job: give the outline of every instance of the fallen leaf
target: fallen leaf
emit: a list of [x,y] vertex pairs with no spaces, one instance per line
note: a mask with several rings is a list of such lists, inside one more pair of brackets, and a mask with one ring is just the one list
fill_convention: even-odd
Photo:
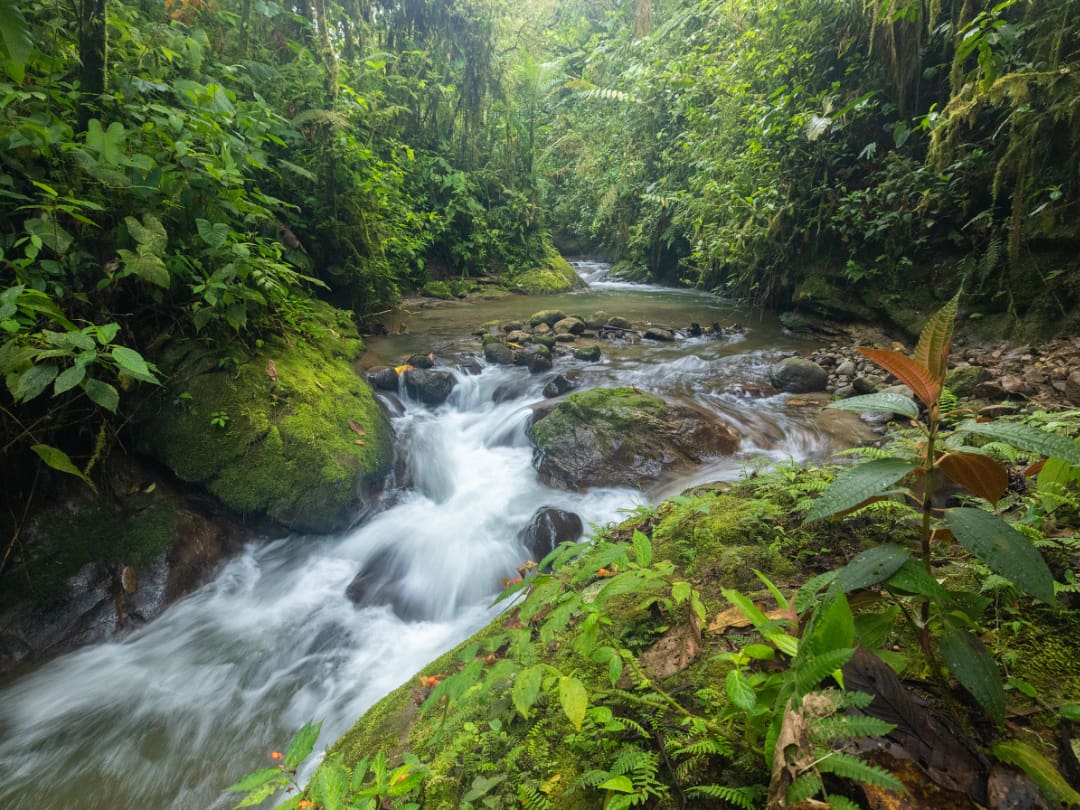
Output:
[[358,434],[357,435],[362,437],[366,435],[366,430],[352,419],[350,417],[348,420],[349,427]]
[[[731,629],[741,629],[751,626],[751,621],[737,607],[731,607],[714,615],[707,627],[707,631],[722,634]],[[775,610],[764,613],[769,620],[783,620],[792,618],[791,613],[779,610]]]
[[272,359],[268,359],[265,371],[267,375],[272,381],[277,382],[279,378],[279,375],[275,365]]
[[696,616],[692,615],[691,621],[681,623],[673,627],[651,646],[641,653],[639,660],[642,666],[653,678],[663,679],[686,669],[700,653],[702,649],[700,642],[700,628]]

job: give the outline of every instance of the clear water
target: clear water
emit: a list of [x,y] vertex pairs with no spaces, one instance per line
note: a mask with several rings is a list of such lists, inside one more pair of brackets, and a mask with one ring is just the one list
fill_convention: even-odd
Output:
[[[620,512],[664,493],[598,488],[580,494],[549,490],[537,480],[524,427],[548,377],[516,367],[485,367],[479,375],[462,374],[450,401],[436,410],[404,400],[404,414],[394,420],[411,485],[384,511],[356,530],[334,537],[289,536],[253,544],[226,565],[218,579],[175,605],[151,623],[122,639],[64,655],[0,689],[0,806],[6,810],[81,810],[226,808],[237,800],[221,790],[247,771],[270,764],[269,752],[286,744],[294,730],[310,719],[325,721],[319,747],[328,745],[370,705],[493,618],[492,599],[526,555],[515,536],[540,506],[554,506],[579,513],[587,526],[619,520]],[[522,317],[549,305],[584,314],[600,309],[633,319],[653,318],[674,327],[742,320],[747,334],[717,339],[704,337],[663,344],[624,342],[606,345],[600,364],[559,359],[557,369],[579,368],[582,386],[630,384],[674,398],[694,399],[738,425],[745,436],[739,454],[698,471],[694,481],[737,477],[752,457],[805,458],[828,453],[844,440],[824,433],[806,418],[789,415],[781,397],[751,399],[739,393],[761,382],[768,363],[791,344],[771,322],[746,316],[700,293],[604,283],[602,265],[584,265],[581,272],[595,282],[593,289],[552,300],[506,299],[469,306],[451,306],[406,316],[407,334],[372,341],[370,362],[398,362],[411,351],[454,352],[476,347],[460,337],[490,318]],[[356,573],[376,561],[374,580],[395,591],[411,620],[402,619],[387,606],[355,606],[344,593]]]

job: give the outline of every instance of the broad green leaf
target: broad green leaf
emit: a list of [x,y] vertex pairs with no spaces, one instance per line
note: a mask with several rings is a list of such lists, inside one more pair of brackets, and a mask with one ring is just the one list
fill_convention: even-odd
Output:
[[943,661],[961,684],[988,712],[999,723],[1004,722],[1005,694],[995,661],[981,641],[972,635],[965,629],[946,622],[938,641]]
[[748,712],[753,710],[757,701],[756,694],[745,674],[740,669],[732,669],[727,674],[725,680],[725,686],[727,694],[732,704],[743,711]]
[[46,213],[38,217],[27,219],[24,223],[24,227],[28,233],[39,238],[50,250],[59,255],[65,254],[74,242],[74,236],[61,226],[52,215]]
[[676,604],[680,604],[688,599],[691,595],[692,587],[689,582],[681,581],[672,584],[672,596]]
[[653,551],[651,541],[642,531],[635,530],[632,538],[632,542],[635,553],[635,558],[638,564],[643,567],[647,567],[652,563]]
[[23,402],[31,400],[39,395],[51,384],[58,374],[58,367],[50,363],[40,363],[32,366],[20,375],[12,386],[9,381],[9,387],[16,402]]
[[610,778],[597,786],[599,789],[612,791],[629,794],[636,792],[632,780],[624,774]]
[[344,810],[346,797],[349,791],[350,783],[348,772],[337,756],[323,763],[314,775],[310,787],[311,797],[325,810]]
[[295,768],[310,755],[318,738],[321,728],[322,722],[314,723],[308,721],[295,735],[284,757],[284,764],[289,768]]
[[1062,718],[1074,721],[1080,721],[1080,704],[1065,704],[1060,707],[1059,712]]
[[816,521],[855,507],[876,496],[881,494],[898,481],[916,469],[916,465],[897,459],[888,458],[868,461],[840,474],[822,496],[814,502],[804,519],[804,523]]
[[170,285],[170,275],[162,259],[141,244],[137,253],[124,249],[118,249],[117,252],[121,260],[125,271],[157,286],[167,289]]
[[819,656],[838,649],[844,649],[853,647],[855,632],[854,617],[847,599],[841,591],[835,589],[830,591],[825,602],[816,609],[799,645],[796,663],[806,654]]
[[907,594],[919,595],[934,600],[944,600],[948,597],[949,593],[926,569],[924,565],[909,559],[885,581],[886,587]]
[[229,787],[225,788],[226,792],[246,792],[265,785],[281,775],[281,770],[278,768],[263,768],[250,773]]
[[107,129],[103,129],[101,122],[97,119],[91,119],[88,124],[86,135],[86,143],[89,148],[97,152],[100,160],[110,166],[124,165],[124,154],[123,150],[126,137],[124,125],[117,121],[111,122]]
[[957,433],[971,433],[1009,444],[1021,450],[1037,453],[1043,456],[1059,458],[1071,464],[1080,464],[1080,442],[1057,434],[1044,431],[1025,425],[999,422],[981,423],[967,421],[957,428]]
[[76,349],[87,351],[94,349],[95,345],[93,338],[85,332],[81,331],[61,332],[57,332],[49,330],[43,330],[42,334],[48,343],[59,348]]
[[868,587],[884,581],[894,574],[911,556],[911,550],[895,544],[884,544],[869,549],[856,555],[839,572],[835,583],[846,593]]
[[118,367],[134,379],[149,383],[158,384],[157,379],[139,352],[129,348],[120,346],[114,346],[111,351],[111,355]]
[[914,352],[914,359],[929,370],[934,380],[940,385],[944,380],[947,368],[955,320],[961,291],[958,290],[952,299],[943,307],[930,317],[923,329]]
[[790,611],[790,606],[789,601],[771,580],[763,573],[757,569],[753,569],[755,576],[766,585],[766,586],[776,601],[779,608],[784,611]]
[[33,42],[31,38],[29,25],[15,0],[0,0],[0,44],[2,44],[6,71],[16,84],[22,84],[25,74],[25,66],[33,49]]
[[82,382],[86,375],[86,368],[84,364],[76,363],[59,374],[54,382],[54,390],[53,397],[66,392],[77,386]]
[[562,676],[559,680],[559,697],[564,713],[576,730],[580,731],[588,706],[588,694],[584,685],[576,678],[568,676]]
[[209,246],[216,249],[222,247],[227,240],[230,230],[228,224],[224,223],[211,223],[207,220],[202,218],[197,218],[196,223],[199,235]]
[[1014,583],[1019,589],[1049,603],[1054,603],[1053,578],[1041,554],[1025,536],[991,513],[976,508],[953,508],[945,510],[945,521],[958,542],[997,573]]
[[241,801],[234,807],[234,810],[245,807],[254,807],[260,805],[269,797],[287,785],[287,781],[284,775],[279,773],[278,779],[272,782],[263,785],[254,789]]
[[504,781],[508,778],[508,774],[501,774],[496,776],[486,777],[479,775],[474,778],[470,789],[463,798],[463,802],[473,802],[489,793],[491,789]]
[[876,650],[884,644],[887,638],[897,625],[897,620],[900,615],[900,608],[895,605],[887,609],[879,612],[868,612],[860,613],[855,616],[855,622],[856,634],[861,645],[871,650]]
[[1043,796],[1055,806],[1080,807],[1080,794],[1065,779],[1055,766],[1038,751],[1026,743],[1014,740],[994,744],[993,753],[998,759],[1012,765],[1019,767],[1035,782]]
[[162,255],[167,247],[167,232],[158,218],[151,214],[144,214],[142,224],[134,216],[127,216],[124,220],[128,230],[134,240],[141,245],[145,245],[154,255]]
[[545,665],[534,665],[519,672],[515,677],[511,693],[513,704],[523,718],[528,718],[530,710],[538,698],[540,693],[545,672]]
[[900,394],[882,392],[878,393],[844,399],[828,404],[828,408],[860,413],[867,412],[895,414],[918,420],[919,416],[919,405],[913,400]]
[[96,487],[89,477],[80,470],[63,450],[49,445],[35,444],[31,448],[41,459],[48,466],[59,471],[76,476],[82,480],[96,493]]
[[94,378],[86,378],[83,383],[83,388],[89,398],[97,405],[111,412],[115,413],[119,404],[119,395],[116,389],[109,384]]

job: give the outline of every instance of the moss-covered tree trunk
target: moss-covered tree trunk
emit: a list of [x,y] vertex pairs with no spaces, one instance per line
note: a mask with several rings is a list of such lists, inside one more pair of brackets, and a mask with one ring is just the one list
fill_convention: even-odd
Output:
[[79,55],[81,63],[80,80],[81,97],[78,112],[78,128],[80,132],[86,130],[89,121],[99,109],[100,97],[105,92],[107,71],[107,28],[106,24],[107,0],[79,0]]

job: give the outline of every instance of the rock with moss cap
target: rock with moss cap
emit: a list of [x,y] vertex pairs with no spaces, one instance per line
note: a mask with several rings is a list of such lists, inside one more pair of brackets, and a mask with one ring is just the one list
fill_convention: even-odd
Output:
[[541,295],[565,292],[586,286],[574,269],[561,255],[553,250],[545,256],[542,263],[532,268],[517,272],[509,276],[505,283],[512,291],[528,295]]
[[659,397],[631,388],[597,389],[572,394],[535,420],[528,432],[536,448],[536,463],[542,479],[550,485],[571,490],[580,490],[590,486],[617,486],[648,487],[684,473],[708,457],[729,454],[736,449],[739,439],[734,430],[713,415],[682,405],[669,404]]
[[234,359],[234,365],[223,369],[194,343],[179,343],[166,353],[172,380],[137,427],[138,449],[166,465],[179,479],[203,486],[230,510],[245,516],[266,516],[288,529],[322,534],[347,528],[372,506],[372,493],[392,467],[393,432],[368,383],[359,377],[350,365],[363,346],[353,325],[343,313],[317,302],[302,337],[270,338],[260,350]]

